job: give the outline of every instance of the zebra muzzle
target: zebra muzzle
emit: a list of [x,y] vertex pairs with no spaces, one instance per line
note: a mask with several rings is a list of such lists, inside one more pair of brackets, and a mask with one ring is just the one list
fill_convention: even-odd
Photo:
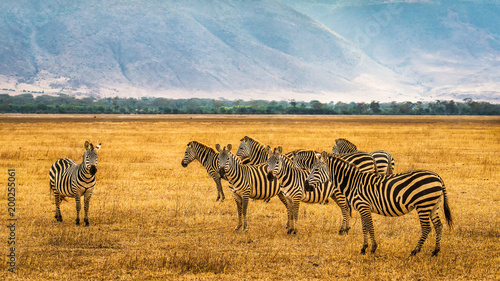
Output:
[[187,166],[186,162],[185,164],[184,161],[181,162],[182,167],[186,168]]
[[273,174],[270,170],[267,174],[267,177],[268,181],[274,181],[274,179],[275,179]]
[[313,186],[309,184],[308,180],[305,180],[304,185],[304,190],[307,191],[312,191],[314,190]]
[[91,175],[95,175],[97,171],[97,169],[95,165],[92,165],[90,168],[90,173]]
[[219,170],[219,175],[224,178],[225,178],[225,169],[223,168],[219,168],[218,172]]

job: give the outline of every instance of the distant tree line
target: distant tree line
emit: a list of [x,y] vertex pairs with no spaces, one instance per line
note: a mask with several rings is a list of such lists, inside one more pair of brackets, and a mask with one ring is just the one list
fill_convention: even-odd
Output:
[[308,102],[291,100],[287,101],[245,100],[205,99],[195,98],[185,99],[151,98],[144,97],[139,99],[133,98],[103,98],[87,97],[79,98],[72,96],[61,94],[55,96],[47,95],[34,96],[30,94],[13,95],[5,94],[0,94],[0,113],[34,113],[45,114],[50,113],[73,114],[291,114],[334,115],[338,114],[347,115],[500,115],[500,105],[482,101],[475,101],[469,98],[459,102],[451,100],[445,101],[438,100],[433,102],[400,102],[382,103],[375,101],[368,103],[363,102],[355,103],[334,102],[324,103],[317,100],[312,100]]

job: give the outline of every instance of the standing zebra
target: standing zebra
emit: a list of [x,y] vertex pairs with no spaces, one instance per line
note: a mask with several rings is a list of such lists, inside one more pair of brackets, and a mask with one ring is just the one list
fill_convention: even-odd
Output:
[[[267,149],[269,153],[268,162],[268,173],[272,173],[275,178],[277,178],[280,184],[281,191],[284,195],[286,199],[288,212],[288,221],[292,222],[288,226],[288,234],[295,234],[297,231],[296,225],[298,218],[300,202],[311,203],[324,203],[329,197],[333,198],[342,211],[343,218],[339,234],[347,234],[349,229],[348,225],[349,209],[346,203],[344,196],[334,196],[334,187],[330,181],[320,184],[311,191],[304,191],[304,184],[308,174],[309,173],[295,166],[292,160],[288,157],[282,154],[282,147],[280,146],[272,151],[269,146]],[[345,200],[337,200],[337,198],[342,198]]]
[[267,154],[266,147],[258,141],[252,138],[246,136],[241,139],[241,142],[236,152],[236,156],[240,157],[243,164],[255,165],[265,163],[267,160]]
[[446,191],[443,180],[435,173],[421,170],[389,175],[377,175],[359,172],[354,166],[338,157],[330,156],[324,151],[320,159],[307,178],[306,189],[313,185],[330,180],[335,184],[346,197],[349,203],[361,214],[364,241],[360,254],[364,254],[368,244],[368,232],[372,242],[371,252],[374,253],[377,248],[371,214],[371,212],[392,217],[405,215],[415,208],[418,214],[422,231],[421,237],[411,255],[415,255],[419,252],[431,229],[431,220],[436,232],[436,245],[432,255],[437,255],[440,250],[440,244],[442,229],[442,224],[438,214],[439,205],[442,197],[445,217],[450,228],[453,224]]
[[[263,200],[271,198],[277,195],[286,207],[287,206],[286,201],[280,190],[279,184],[276,179],[270,180],[267,179],[267,163],[256,165],[255,166],[242,164],[241,159],[230,152],[232,145],[230,144],[221,149],[219,144],[217,144],[216,149],[219,153],[219,168],[223,169],[228,181],[232,187],[233,194],[237,205],[238,215],[238,224],[235,229],[236,230],[240,229],[243,225],[243,230],[247,231],[247,219],[246,217],[249,198]],[[289,221],[286,226],[291,225]]]
[[[391,154],[386,151],[382,150],[378,150],[369,153],[375,160],[377,167],[377,174],[392,174],[394,171],[395,162]],[[335,140],[335,144],[332,149],[333,155],[342,157],[343,155],[358,152],[356,145],[355,145],[346,139],[341,138]]]
[[90,143],[86,141],[84,146],[85,150],[82,163],[78,164],[73,160],[65,158],[57,160],[51,167],[50,172],[50,187],[55,196],[55,203],[56,207],[55,216],[56,220],[62,222],[62,218],[60,210],[60,202],[66,197],[70,197],[75,198],[76,206],[76,225],[80,225],[80,220],[79,215],[81,207],[80,198],[84,195],[84,218],[85,226],[89,226],[88,214],[89,208],[89,204],[92,193],[96,183],[95,175],[97,171],[96,165],[98,156],[97,151],[101,148],[101,143],[95,147]]
[[189,163],[196,159],[204,166],[207,172],[212,178],[215,181],[218,193],[216,200],[217,201],[220,199],[222,203],[225,198],[222,187],[221,181],[224,177],[219,174],[218,161],[218,153],[214,149],[196,141],[192,141],[188,143],[183,160],[182,158],[181,164],[183,167],[187,167]]

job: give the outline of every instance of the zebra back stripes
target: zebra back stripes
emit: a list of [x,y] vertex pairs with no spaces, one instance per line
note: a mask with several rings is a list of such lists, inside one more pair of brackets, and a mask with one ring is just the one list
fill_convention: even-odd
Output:
[[[353,164],[362,172],[377,173],[377,166],[374,159],[370,154],[363,152],[356,152],[339,156],[348,162]],[[303,169],[307,171],[311,171],[315,164],[318,160],[321,155],[313,150],[301,150],[293,153],[293,158],[294,164],[298,167]]]
[[347,233],[349,229],[349,209],[346,203],[345,197],[339,192],[339,194],[334,194],[334,186],[330,181],[317,185],[312,191],[305,191],[304,186],[308,173],[302,169],[295,166],[292,160],[287,156],[282,154],[282,148],[280,146],[271,151],[270,147],[266,147],[269,152],[268,163],[268,172],[273,174],[274,177],[278,179],[281,187],[281,191],[285,196],[287,203],[288,219],[291,223],[288,227],[288,233],[296,234],[297,230],[296,226],[298,218],[300,202],[311,203],[324,203],[330,196],[337,204],[342,212],[343,218],[341,227],[339,234]]
[[246,216],[249,198],[263,200],[271,198],[277,195],[286,207],[286,202],[284,197],[280,190],[279,183],[275,178],[270,182],[267,178],[267,162],[259,165],[250,165],[242,164],[242,161],[238,157],[231,153],[232,145],[230,144],[222,148],[217,143],[216,148],[219,153],[219,168],[224,170],[227,179],[231,185],[234,197],[237,205],[238,215],[238,224],[235,229],[238,230],[243,226],[243,230],[247,231],[247,220]]
[[[377,174],[392,174],[394,171],[395,162],[391,154],[386,151],[382,150],[379,150],[368,153],[373,156],[377,166]],[[346,139],[341,138],[335,140],[335,144],[332,149],[333,155],[342,157],[343,155],[353,153],[358,151],[356,145]]]
[[436,232],[436,245],[432,255],[437,255],[440,249],[442,226],[438,213],[441,196],[444,200],[443,208],[448,225],[452,227],[453,222],[444,183],[438,175],[432,172],[422,170],[390,175],[376,175],[369,173],[362,173],[351,164],[342,159],[323,152],[322,156],[306,180],[308,184],[315,184],[331,180],[346,197],[350,205],[356,209],[361,215],[364,240],[361,251],[363,255],[368,245],[368,232],[372,242],[372,254],[377,248],[371,214],[372,212],[386,216],[399,216],[409,213],[415,208],[418,214],[422,230],[421,236],[415,248],[410,255],[414,255],[419,252],[431,229],[431,220]]
[[180,164],[184,167],[187,167],[189,163],[190,163],[196,159],[204,166],[208,174],[214,180],[218,192],[217,196],[216,201],[221,200],[222,203],[225,199],[225,196],[222,188],[221,179],[225,178],[219,174],[218,159],[218,152],[211,148],[206,145],[196,141],[192,141],[187,144],[187,147],[183,158]]
[[60,159],[54,162],[50,169],[49,175],[50,179],[50,187],[54,194],[56,207],[55,216],[56,220],[62,222],[62,216],[60,210],[60,203],[65,197],[75,198],[76,206],[76,225],[80,224],[79,214],[81,207],[80,198],[84,195],[84,218],[85,226],[89,226],[88,214],[89,208],[89,204],[92,193],[96,183],[95,175],[97,171],[97,151],[101,148],[101,143],[95,147],[90,143],[87,140],[84,145],[85,151],[82,157],[82,163],[78,164],[74,161],[66,158]]

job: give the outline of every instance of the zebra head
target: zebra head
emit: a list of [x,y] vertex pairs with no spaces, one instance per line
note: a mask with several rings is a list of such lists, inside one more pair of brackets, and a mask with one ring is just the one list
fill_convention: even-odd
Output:
[[265,148],[268,153],[268,172],[267,177],[269,181],[273,181],[277,174],[281,169],[282,163],[282,148],[283,147],[279,146],[272,151],[271,152],[271,148],[269,145]]
[[243,161],[251,157],[251,153],[252,149],[250,139],[248,136],[245,136],[245,137],[241,139],[241,142],[236,152],[236,156],[237,156]]
[[308,176],[305,183],[304,188],[307,191],[312,191],[314,186],[316,186],[329,180],[331,176],[331,172],[328,166],[328,153],[324,150]]
[[188,166],[189,163],[196,159],[196,153],[193,140],[192,141],[188,143],[185,153],[184,157],[182,160],[181,164],[184,168]]
[[301,169],[309,172],[312,169],[315,164],[319,159],[320,154],[315,152],[314,150],[304,150],[300,151],[293,151],[293,158],[294,166]]
[[90,143],[87,140],[84,145],[85,151],[83,155],[83,161],[85,169],[89,171],[91,175],[95,175],[97,171],[96,164],[97,166],[97,157],[98,159],[97,151],[100,149],[101,145],[100,143],[95,147]]
[[352,153],[357,151],[357,146],[355,145],[351,142],[346,139],[341,138],[335,140],[335,144],[332,149],[332,154],[336,156],[344,154]]
[[232,164],[233,159],[232,158],[232,153],[229,151],[232,149],[232,145],[228,143],[227,147],[223,147],[222,150],[219,144],[216,144],[216,150],[219,152],[218,161],[219,175],[224,176],[226,171],[227,171]]

